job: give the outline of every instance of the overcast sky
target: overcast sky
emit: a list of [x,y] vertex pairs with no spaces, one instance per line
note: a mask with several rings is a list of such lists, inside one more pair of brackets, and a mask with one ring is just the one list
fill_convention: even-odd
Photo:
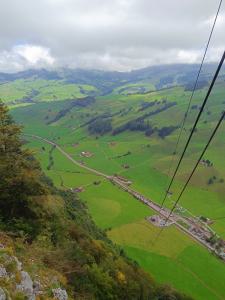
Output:
[[[0,0],[0,72],[17,71],[29,68],[40,67],[54,68],[55,67],[88,68],[123,71],[145,67],[151,65],[170,63],[194,63],[200,61],[212,24],[220,0]],[[225,6],[223,3],[207,57],[207,61],[217,61],[225,46]]]

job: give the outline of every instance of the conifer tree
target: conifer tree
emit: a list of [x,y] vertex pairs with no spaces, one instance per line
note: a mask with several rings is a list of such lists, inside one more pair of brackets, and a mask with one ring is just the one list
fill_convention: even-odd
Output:
[[35,200],[34,196],[46,194],[47,192],[46,188],[41,180],[42,174],[39,165],[28,150],[22,150],[22,142],[20,137],[21,133],[21,127],[15,124],[10,116],[7,108],[4,104],[0,102],[0,213],[3,226],[15,227],[30,234],[34,234],[40,226],[38,221],[40,212],[39,205]]

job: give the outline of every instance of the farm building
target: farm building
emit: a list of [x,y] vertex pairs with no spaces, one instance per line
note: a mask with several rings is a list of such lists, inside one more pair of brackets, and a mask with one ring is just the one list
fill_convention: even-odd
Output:
[[175,222],[167,221],[166,225],[165,223],[166,219],[159,215],[154,215],[149,217],[146,219],[154,225],[160,227],[169,226],[173,224]]
[[115,175],[115,177],[125,184],[129,185],[132,184],[132,181],[129,180],[124,177],[117,175]]
[[80,155],[84,157],[88,157],[87,158],[94,156],[92,155],[94,154],[88,151],[82,151]]
[[72,191],[76,193],[84,192],[85,190],[82,186],[81,187],[73,188],[71,188]]

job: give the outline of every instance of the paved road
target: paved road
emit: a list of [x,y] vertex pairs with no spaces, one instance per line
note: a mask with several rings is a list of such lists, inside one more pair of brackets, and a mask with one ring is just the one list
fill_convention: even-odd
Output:
[[[66,157],[73,163],[78,166],[87,170],[90,172],[94,173],[94,174],[105,178],[109,180],[120,187],[124,190],[128,192],[137,199],[145,204],[165,218],[167,218],[169,214],[169,210],[165,208],[161,209],[160,206],[153,201],[145,197],[141,194],[134,190],[129,187],[116,177],[114,176],[110,176],[102,172],[98,171],[95,169],[89,167],[79,162],[72,158],[72,156],[62,149],[59,145],[54,142],[36,135],[30,134],[25,134],[23,135],[27,136],[40,140],[49,144],[55,147]],[[176,214],[172,214],[170,218],[170,221],[175,224],[178,228],[200,243],[204,246],[210,251],[214,251],[214,248],[212,247],[202,239],[194,234],[184,227],[177,222],[177,218],[178,216]],[[179,216],[179,220],[180,219],[181,219],[185,222],[187,222],[187,220]]]

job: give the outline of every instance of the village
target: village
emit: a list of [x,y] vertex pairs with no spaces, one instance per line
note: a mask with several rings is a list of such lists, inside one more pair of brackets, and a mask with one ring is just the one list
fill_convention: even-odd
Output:
[[[174,212],[170,215],[170,210],[164,207],[160,207],[159,205],[148,199],[139,193],[133,190],[129,187],[132,183],[131,181],[124,177],[115,173],[113,176],[106,176],[112,183],[117,185],[124,190],[129,193],[134,197],[145,204],[158,213],[158,214],[146,218],[146,220],[155,226],[163,228],[164,227],[168,227],[172,225],[176,225],[179,229],[185,232],[191,236],[224,261],[225,261],[225,241],[220,238],[209,226],[212,222],[206,218],[196,217],[188,217],[182,214],[186,210],[180,206],[177,206]],[[86,151],[82,151],[80,154],[81,157],[89,158],[93,156],[93,153]],[[78,187],[70,190],[79,193],[85,191],[84,187]],[[202,163],[205,166],[211,166],[211,162],[207,160],[203,160]],[[129,169],[129,165],[126,164],[121,166],[125,169]],[[172,197],[172,191],[167,193],[168,198]],[[84,165],[83,160],[80,164]]]
[[[177,207],[175,212],[170,215],[170,210],[155,203],[141,194],[133,190],[129,186],[133,183],[124,177],[115,174],[107,177],[112,183],[117,185],[124,190],[132,195],[132,196],[151,208],[158,213],[152,216],[147,217],[146,220],[155,226],[162,228],[164,227],[168,227],[172,225],[176,225],[179,229],[185,232],[191,236],[203,245],[209,250],[216,255],[225,262],[225,241],[220,238],[209,226],[213,222],[207,218],[199,217],[191,217],[183,216],[182,213],[186,210],[181,207]],[[71,188],[72,192],[80,193],[86,190],[81,186],[76,188]],[[97,185],[98,183],[94,182],[93,184]],[[168,195],[171,196],[172,192]]]
[[[179,213],[173,212],[170,216],[170,210],[164,207],[163,208],[149,199],[137,192],[128,187],[131,183],[127,180],[127,183],[124,179],[122,180],[116,176],[112,176],[110,179],[112,183],[116,184],[129,193],[134,197],[148,206],[159,214],[152,216],[146,218],[149,222],[156,226],[161,227],[166,227],[170,226],[174,224],[181,230],[185,232],[191,236],[198,241],[213,253],[225,262],[225,241],[220,238],[208,225],[210,224],[210,220],[206,219],[202,220],[203,218],[181,216]],[[178,208],[177,211],[182,211],[182,208]]]

